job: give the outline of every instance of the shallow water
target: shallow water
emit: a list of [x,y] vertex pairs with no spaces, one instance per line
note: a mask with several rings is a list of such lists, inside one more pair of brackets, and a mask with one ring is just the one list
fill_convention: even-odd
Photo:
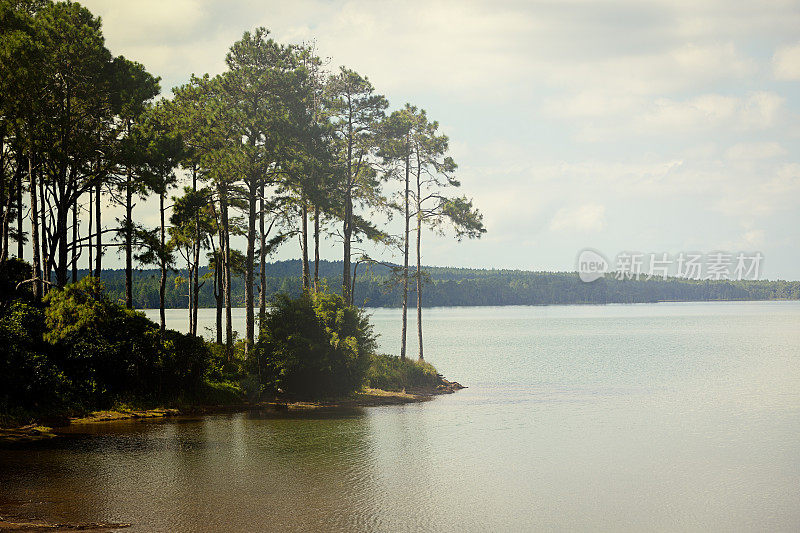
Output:
[[[131,531],[254,531],[283,529],[317,531],[653,530],[800,531],[800,302],[740,302],[551,307],[445,308],[426,310],[426,356],[442,373],[470,388],[423,404],[350,410],[328,415],[294,417],[259,414],[216,415],[193,420],[115,423],[93,427],[94,436],[70,439],[30,450],[0,450],[0,500],[13,501],[26,513],[55,520],[132,522]],[[378,308],[371,313],[384,351],[398,352],[399,311]],[[185,310],[168,311],[169,327],[186,328]],[[201,325],[213,325],[213,310],[202,310]],[[416,325],[410,324],[411,354],[416,351]]]

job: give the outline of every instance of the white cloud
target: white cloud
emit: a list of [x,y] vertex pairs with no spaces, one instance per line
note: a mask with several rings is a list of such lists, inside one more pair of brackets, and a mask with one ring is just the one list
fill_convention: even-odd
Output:
[[738,106],[738,99],[730,96],[711,94],[695,97],[687,101],[680,101],[667,98],[662,98],[655,101],[653,109],[642,117],[644,125],[648,128],[690,129],[699,126],[709,126],[724,121],[730,120],[734,115]]
[[797,209],[797,198],[800,198],[800,164],[796,163],[781,164],[765,177],[746,175],[745,179],[732,180],[720,189],[717,199],[713,205],[716,210],[725,214],[749,221],[760,217],[764,217],[786,210]]
[[718,128],[743,130],[758,129],[766,129],[774,125],[785,99],[774,92],[760,91],[741,97],[716,94],[704,94],[685,100],[679,100],[664,98],[656,100],[652,108],[640,117],[640,130],[648,132],[708,130]]
[[781,156],[788,152],[777,142],[749,142],[747,143],[738,143],[730,147],[726,152],[726,158],[738,161],[751,161],[756,160],[769,159]]
[[[115,0],[88,2],[90,9],[102,12],[104,33],[120,44],[154,40],[162,44],[169,42],[174,43],[196,38],[195,31],[204,28],[209,21],[209,13],[201,1],[195,0],[138,0],[134,2],[122,2]],[[141,31],[142,26],[148,28],[147,34],[143,35]]]
[[565,231],[594,232],[601,231],[605,226],[605,206],[597,204],[587,204],[572,208],[562,208],[558,210],[549,225],[550,230],[555,231]]
[[614,116],[629,111],[637,106],[638,98],[634,96],[629,96],[601,91],[584,90],[576,94],[546,99],[542,109],[549,115],[564,118],[587,118]]
[[765,239],[765,231],[758,229],[752,229],[754,230],[749,230],[743,233],[741,237],[741,242],[740,249],[747,249],[749,250],[762,245]]
[[800,42],[793,45],[784,46],[777,49],[773,57],[773,68],[774,76],[780,80],[800,80]]
[[678,45],[671,43],[662,49],[654,51],[626,50],[609,57],[595,58],[589,56],[570,62],[545,62],[534,65],[536,75],[556,87],[575,92],[577,96],[586,91],[597,94],[634,100],[638,97],[663,95],[670,92],[701,89],[721,81],[733,81],[745,79],[756,71],[757,67],[754,61],[741,53],[732,43],[720,44],[703,44],[691,43]]
[[698,45],[693,42],[680,47],[671,52],[670,57],[676,66],[686,75],[711,79],[738,78],[753,74],[757,68],[753,60],[741,54],[732,42],[721,44]]

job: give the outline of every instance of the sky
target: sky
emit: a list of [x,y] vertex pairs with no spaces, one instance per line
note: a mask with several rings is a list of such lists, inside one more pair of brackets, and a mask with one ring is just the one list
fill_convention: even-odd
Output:
[[[86,0],[81,3],[101,17],[109,50],[140,62],[161,78],[163,92],[188,81],[191,74],[221,73],[228,48],[246,31],[264,25],[280,43],[315,42],[331,70],[343,64],[367,76],[396,109],[409,102],[426,110],[448,136],[464,194],[475,199],[488,231],[480,240],[457,242],[454,238],[424,235],[423,263],[430,265],[574,271],[578,253],[589,246],[612,258],[623,251],[677,254],[681,252],[761,252],[764,256],[762,277],[799,280],[800,268],[800,1],[670,0],[478,2],[462,1],[336,1]],[[137,218],[157,224],[156,210],[150,205],[140,205]],[[286,244],[276,258],[298,257],[298,246]],[[324,258],[340,259],[339,247],[324,248]]]

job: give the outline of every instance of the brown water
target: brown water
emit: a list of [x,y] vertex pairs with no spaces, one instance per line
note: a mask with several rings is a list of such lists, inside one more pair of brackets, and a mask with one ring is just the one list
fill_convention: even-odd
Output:
[[[267,413],[220,415],[173,421],[109,423],[77,429],[74,437],[30,449],[0,451],[0,497],[19,512],[56,521],[133,522],[132,531],[517,531],[522,530],[799,531],[800,521],[800,303],[724,303],[587,307],[434,309],[428,313],[429,359],[447,375],[471,387],[424,404],[363,409],[292,417]],[[397,342],[397,311],[374,310],[374,319],[387,352]]]

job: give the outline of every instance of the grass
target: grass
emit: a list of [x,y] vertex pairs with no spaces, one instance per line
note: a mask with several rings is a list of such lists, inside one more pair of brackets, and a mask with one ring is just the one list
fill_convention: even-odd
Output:
[[430,389],[434,388],[442,382],[435,367],[427,362],[408,359],[401,359],[396,356],[382,354],[373,356],[367,375],[368,387],[390,391],[417,390]]
[[192,399],[192,403],[206,405],[235,405],[243,403],[243,394],[242,389],[238,383],[227,381],[205,381],[203,385],[197,393]]

